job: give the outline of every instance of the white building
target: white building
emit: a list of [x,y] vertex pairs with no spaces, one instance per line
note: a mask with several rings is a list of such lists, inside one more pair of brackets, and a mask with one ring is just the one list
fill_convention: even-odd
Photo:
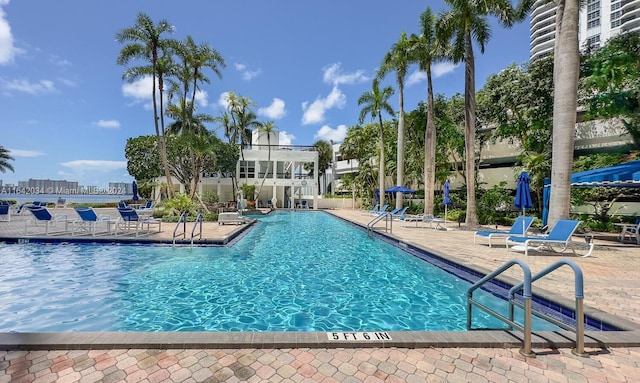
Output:
[[[588,0],[580,10],[579,25],[579,45],[581,49],[590,45],[603,46],[608,39],[622,33],[640,30],[640,0]],[[537,0],[534,4],[530,19],[530,57],[531,61],[551,55],[553,52],[555,36],[555,23],[556,7],[555,3],[544,0]]]
[[[237,183],[239,190],[235,190],[234,196],[233,178],[220,174],[204,174],[199,183],[198,190],[200,196],[207,192],[212,192],[218,195],[221,202],[239,200],[242,184],[255,185],[260,194],[256,198],[256,207],[267,207],[275,201],[275,206],[281,208],[292,208],[299,207],[304,199],[309,207],[317,208],[318,191],[318,154],[313,146],[303,146],[279,145],[279,133],[274,132],[268,142],[266,135],[254,131],[252,135],[252,145],[242,151],[241,156],[236,166]],[[313,176],[309,176],[304,164],[313,164]],[[174,183],[180,187],[179,191],[184,192],[184,186],[174,179]]]

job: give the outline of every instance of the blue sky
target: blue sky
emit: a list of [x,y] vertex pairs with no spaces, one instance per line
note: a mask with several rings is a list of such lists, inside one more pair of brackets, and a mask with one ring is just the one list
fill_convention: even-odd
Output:
[[[0,0],[0,67],[1,129],[0,144],[11,151],[15,172],[0,173],[5,184],[33,178],[78,181],[80,185],[106,187],[109,182],[129,182],[133,179],[127,174],[124,148],[127,138],[154,133],[150,85],[143,81],[130,84],[121,80],[124,67],[115,64],[121,45],[115,41],[115,32],[133,25],[139,12],[144,12],[156,22],[164,18],[176,27],[176,39],[191,35],[198,44],[207,43],[219,51],[226,61],[222,79],[208,72],[212,84],[204,84],[198,99],[198,112],[218,116],[223,107],[220,101],[225,92],[231,91],[254,100],[260,121],[273,120],[284,142],[294,145],[310,145],[319,139],[342,141],[348,127],[357,124],[360,108],[357,104],[358,97],[371,89],[371,80],[384,55],[398,39],[402,31],[419,34],[419,15],[429,6],[437,13],[449,9],[444,2],[361,0],[312,2],[308,1],[257,0],[224,2],[185,0],[121,0],[99,1],[75,0]],[[483,55],[476,49],[476,88],[480,89],[488,76],[513,63],[524,64],[529,58],[529,22],[525,22],[505,31],[492,20],[492,37]],[[442,62],[434,68],[434,92],[449,95],[463,93],[464,67]],[[405,110],[409,111],[426,98],[426,77],[414,67],[410,70],[405,91]],[[383,84],[396,87],[391,73]],[[397,94],[391,104],[397,105]]]

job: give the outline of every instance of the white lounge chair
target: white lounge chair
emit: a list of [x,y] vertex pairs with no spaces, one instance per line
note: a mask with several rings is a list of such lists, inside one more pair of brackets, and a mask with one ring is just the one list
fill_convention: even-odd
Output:
[[474,234],[474,245],[477,238],[487,238],[489,242],[489,247],[492,248],[492,238],[504,238],[512,236],[525,236],[530,227],[534,221],[534,217],[523,216],[519,216],[515,221],[509,231],[476,231]]
[[237,225],[246,223],[248,220],[247,218],[241,215],[237,212],[220,212],[218,216],[218,221],[219,225],[230,224],[235,224]]

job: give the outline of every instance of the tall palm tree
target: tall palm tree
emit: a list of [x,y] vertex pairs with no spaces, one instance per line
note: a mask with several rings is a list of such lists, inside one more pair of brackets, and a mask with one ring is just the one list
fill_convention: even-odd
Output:
[[[194,118],[195,101],[195,97],[199,88],[199,83],[210,83],[209,78],[204,75],[203,69],[210,68],[220,78],[222,77],[220,68],[226,65],[221,55],[214,49],[207,44],[203,44],[197,45],[191,36],[187,36],[184,42],[175,44],[174,49],[181,62],[176,73],[176,80],[170,79],[169,98],[171,101],[173,94],[179,94],[179,105],[174,107],[171,112],[175,120],[181,120],[179,125],[173,124],[174,134],[176,126],[181,130],[191,130],[190,124],[199,122]],[[178,110],[182,113],[176,118],[175,114]],[[201,115],[198,121],[203,122],[203,115]],[[211,118],[207,118],[207,122],[211,122]],[[197,126],[194,128],[202,128]]]
[[358,105],[364,105],[360,112],[359,119],[359,124],[363,123],[367,115],[370,115],[372,120],[378,119],[380,131],[379,182],[380,207],[384,204],[385,176],[384,143],[384,126],[381,113],[386,112],[392,116],[394,115],[394,110],[387,101],[394,93],[393,89],[389,86],[385,87],[380,92],[378,81],[374,80],[372,84],[372,91],[366,92],[359,97],[358,101]]
[[430,7],[428,7],[420,16],[420,24],[421,34],[418,36],[412,35],[411,39],[412,43],[412,58],[419,63],[420,69],[426,73],[427,77],[427,117],[425,134],[424,161],[424,176],[425,192],[424,215],[434,215],[435,174],[436,170],[436,133],[434,113],[434,100],[432,76],[432,64],[445,59],[444,50],[446,50],[446,41],[437,41],[435,28],[436,24],[436,18]]
[[272,134],[277,133],[275,123],[272,121],[268,121],[260,126],[256,129],[259,136],[266,135],[267,139],[268,150],[267,167],[262,180],[260,186],[257,191],[256,196],[259,196],[267,177],[270,172],[271,164],[271,138]]
[[194,113],[194,109],[188,100],[185,104],[182,99],[178,104],[169,103],[165,111],[166,115],[174,120],[167,126],[167,132],[171,134],[185,134],[189,133],[198,134],[204,134],[208,131],[204,123],[211,123],[217,121],[213,116],[206,114],[198,114]]
[[14,161],[14,158],[10,155],[10,151],[6,149],[2,146],[0,146],[0,172],[5,173],[7,169],[12,171],[14,173],[14,169],[12,165],[8,162],[10,161]]
[[[378,81],[385,77],[385,75],[392,71],[396,72],[396,80],[398,85],[399,105],[399,109],[397,139],[397,179],[396,184],[400,186],[404,186],[404,162],[405,140],[404,96],[403,98],[405,78],[411,63],[410,57],[411,43],[404,30],[399,39],[385,56],[381,65],[378,70],[377,77]],[[402,208],[403,202],[402,198],[403,194],[399,191],[396,195],[396,209]]]
[[[174,28],[167,20],[161,20],[156,24],[145,13],[138,13],[135,25],[117,32],[116,39],[121,44],[131,42],[122,48],[117,59],[117,64],[125,66],[136,59],[146,61],[148,65],[144,65],[127,68],[122,77],[129,82],[151,75],[152,79],[152,100],[154,112],[154,124],[162,163],[167,181],[168,191],[168,196],[172,197],[174,193],[171,172],[168,164],[164,125],[162,101],[164,84],[163,77],[170,65],[170,60],[167,52],[172,44],[172,40],[161,38],[164,34],[174,32]],[[160,99],[160,107],[156,104]]]
[[491,35],[491,31],[487,16],[494,15],[504,27],[510,27],[516,19],[516,13],[508,0],[443,0],[451,6],[451,10],[440,14],[436,27],[437,36],[439,40],[451,42],[450,58],[456,63],[464,61],[465,65],[465,166],[467,197],[466,219],[465,224],[469,227],[474,227],[478,225],[475,189],[476,172],[475,167],[475,119],[475,62],[473,46],[474,40],[480,47],[480,52],[484,54],[484,48]]
[[580,4],[580,0],[558,0],[556,14],[556,31],[554,51],[554,93],[551,176],[551,194],[549,202],[549,224],[551,228],[559,219],[569,218],[570,210],[571,175],[572,171],[577,103],[577,95],[580,61],[578,39],[578,24]]
[[[327,169],[329,169],[331,165],[333,153],[333,148],[330,142],[323,140],[317,140],[313,145],[314,149],[318,154],[318,177],[323,176],[324,192],[321,188],[320,182],[317,186],[317,191],[318,195],[320,195],[327,192]],[[304,165],[306,171],[307,169],[312,176],[313,174],[314,163],[308,163]]]
[[[229,140],[230,143],[239,144],[241,160],[245,163],[245,169],[247,165],[244,158],[244,149],[248,146],[251,141],[252,130],[261,127],[263,123],[257,120],[257,116],[251,108],[256,104],[247,97],[240,96],[230,91],[227,96],[227,110],[218,120],[224,125],[225,131],[225,135]],[[237,185],[235,185],[236,190],[239,190]]]

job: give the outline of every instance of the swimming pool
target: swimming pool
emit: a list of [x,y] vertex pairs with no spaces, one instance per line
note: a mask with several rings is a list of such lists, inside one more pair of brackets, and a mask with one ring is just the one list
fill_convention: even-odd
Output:
[[[470,284],[456,275],[446,272],[390,244],[367,235],[363,230],[327,214],[315,212],[279,212],[261,218],[259,223],[232,247],[182,247],[90,244],[32,244],[0,245],[0,258],[7,271],[0,278],[0,331],[404,331],[463,331],[466,327],[466,291]],[[502,323],[480,312],[474,314],[474,327],[505,328]],[[535,330],[555,330],[554,325],[534,319]],[[484,292],[476,296],[486,298],[486,302],[499,303]]]

